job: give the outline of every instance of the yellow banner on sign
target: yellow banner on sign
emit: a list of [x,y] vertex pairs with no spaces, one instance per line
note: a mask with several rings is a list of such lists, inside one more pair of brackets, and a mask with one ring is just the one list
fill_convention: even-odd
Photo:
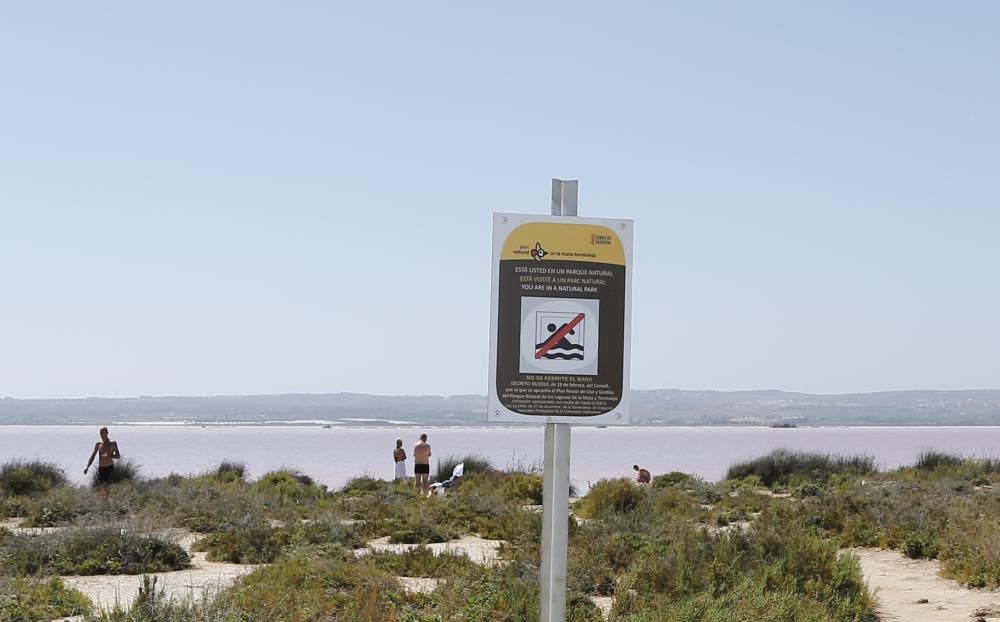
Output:
[[621,265],[625,265],[625,254],[620,238],[612,229],[600,225],[539,222],[520,225],[507,236],[502,249],[501,260],[518,260],[533,259],[537,261],[579,261]]

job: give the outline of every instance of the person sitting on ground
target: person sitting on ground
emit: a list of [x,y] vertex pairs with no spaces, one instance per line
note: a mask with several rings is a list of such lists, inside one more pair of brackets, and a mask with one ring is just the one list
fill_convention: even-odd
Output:
[[636,481],[640,484],[649,484],[651,480],[651,475],[649,471],[645,468],[641,468],[637,465],[633,465],[633,469],[637,472]]
[[457,484],[464,474],[464,462],[457,465],[454,469],[451,477],[443,482],[436,482],[430,485],[428,492],[428,496],[444,496],[448,490]]

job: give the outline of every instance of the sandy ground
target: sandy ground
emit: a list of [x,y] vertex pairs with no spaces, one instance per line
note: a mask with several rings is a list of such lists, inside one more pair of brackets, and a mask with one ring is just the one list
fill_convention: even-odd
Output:
[[[464,553],[474,562],[490,566],[499,562],[498,552],[503,540],[489,540],[470,535],[449,542],[425,545],[436,554],[446,551],[457,553]],[[369,542],[367,547],[355,550],[355,555],[359,557],[366,555],[373,551],[384,551],[400,553],[413,549],[421,545],[411,544],[391,544],[388,536]],[[397,577],[404,589],[411,592],[431,593],[438,585],[440,580],[436,579]],[[614,603],[612,597],[593,596],[592,600],[601,611],[603,617],[607,619]]]
[[[205,553],[192,553],[193,568],[186,570],[151,574],[157,579],[157,587],[164,589],[169,598],[199,600],[207,594],[216,592],[228,586],[237,578],[252,571],[256,566],[209,562],[205,560]],[[128,608],[138,593],[143,578],[138,575],[123,575],[119,576],[68,576],[63,578],[66,585],[78,589],[91,599],[98,608],[113,608],[117,605]]]
[[[490,566],[495,565],[498,561],[498,553],[502,540],[487,540],[471,534],[452,541],[425,545],[436,555],[444,551],[466,554],[473,562]],[[405,552],[421,546],[416,544],[391,544],[388,537],[384,537],[369,542],[368,546],[354,551],[355,556],[359,557],[368,554],[372,551],[383,551],[397,553]]]
[[995,592],[966,589],[954,581],[939,577],[939,563],[931,560],[910,560],[898,552],[873,549],[850,549],[859,558],[865,578],[880,602],[880,619],[884,622],[960,622],[970,620],[985,620],[989,622],[1000,622],[1000,592]]
[[405,591],[413,593],[430,593],[434,591],[440,582],[440,580],[436,578],[406,577],[396,577]]
[[608,620],[613,607],[613,597],[607,596],[591,596],[591,599],[601,612],[603,618]]
[[[151,574],[157,578],[157,587],[163,589],[170,598],[198,600],[231,584],[237,578],[252,571],[256,566],[211,562],[206,560],[206,553],[191,551],[192,544],[201,536],[187,530],[171,529],[160,534],[182,545],[192,558],[192,569]],[[93,576],[62,576],[63,580],[68,587],[76,588],[89,597],[97,608],[113,608],[117,605],[128,608],[138,593],[143,578],[138,575],[97,575]],[[61,528],[21,528],[19,518],[0,522],[0,526],[20,534],[37,534],[56,531]],[[72,622],[78,618],[69,618]]]

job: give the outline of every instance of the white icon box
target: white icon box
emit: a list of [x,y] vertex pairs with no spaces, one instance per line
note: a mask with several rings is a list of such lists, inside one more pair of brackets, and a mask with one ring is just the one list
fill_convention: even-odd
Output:
[[595,299],[570,299],[523,297],[521,303],[521,351],[519,373],[538,374],[558,374],[597,375],[599,337],[599,301]]

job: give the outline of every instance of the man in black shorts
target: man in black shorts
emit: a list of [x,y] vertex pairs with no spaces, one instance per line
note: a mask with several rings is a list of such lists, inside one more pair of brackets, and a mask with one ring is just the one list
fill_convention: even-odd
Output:
[[414,447],[413,453],[415,461],[414,469],[415,479],[415,487],[425,493],[429,490],[429,475],[430,471],[429,464],[429,458],[431,455],[431,447],[427,442],[427,434],[421,434],[418,441]]
[[89,459],[87,466],[84,470],[86,475],[94,460],[95,456],[99,456],[97,478],[104,494],[107,495],[108,491],[108,485],[111,483],[112,475],[114,471],[114,460],[120,459],[120,455],[117,442],[110,440],[108,436],[108,430],[105,426],[100,429],[101,442],[96,443],[93,451]]

